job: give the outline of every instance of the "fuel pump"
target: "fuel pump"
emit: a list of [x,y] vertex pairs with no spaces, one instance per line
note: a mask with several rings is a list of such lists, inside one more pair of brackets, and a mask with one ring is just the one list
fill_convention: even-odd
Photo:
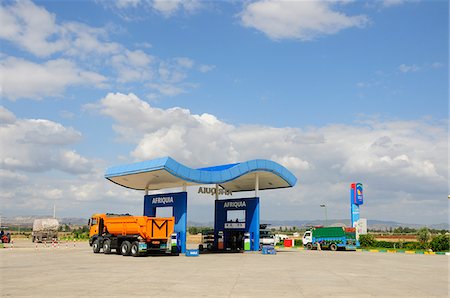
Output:
[[171,236],[171,242],[170,240],[171,250],[172,254],[178,254],[179,252],[178,245],[179,247],[179,241],[178,234],[176,233],[172,233]]
[[224,235],[223,231],[218,231],[218,250],[223,250],[224,248]]
[[244,251],[250,251],[251,245],[250,233],[244,233]]

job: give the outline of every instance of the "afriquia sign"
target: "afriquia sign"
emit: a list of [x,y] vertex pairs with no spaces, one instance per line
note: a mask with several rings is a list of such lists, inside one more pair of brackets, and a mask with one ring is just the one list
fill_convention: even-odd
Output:
[[353,192],[353,204],[360,205],[364,204],[363,203],[363,185],[360,183],[352,183],[351,186],[351,188]]
[[171,196],[168,196],[164,197],[154,197],[152,200],[152,204],[165,204],[174,203],[174,198]]
[[218,195],[232,195],[232,192],[233,191],[220,188],[217,189],[213,187],[199,187],[198,192],[199,193],[203,194],[207,194],[216,195],[216,192],[218,192]]
[[224,203],[223,207],[226,208],[246,208],[246,202],[244,201],[228,201]]

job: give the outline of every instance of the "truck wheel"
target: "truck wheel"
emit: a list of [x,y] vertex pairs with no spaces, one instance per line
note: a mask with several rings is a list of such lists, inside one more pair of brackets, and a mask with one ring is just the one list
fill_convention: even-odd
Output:
[[95,239],[95,241],[93,243],[92,248],[94,253],[99,253],[100,251],[100,243],[99,239]]
[[123,256],[129,256],[130,254],[131,243],[128,241],[123,241],[121,247],[120,246],[120,251]]
[[311,243],[307,243],[306,247],[308,250],[312,250],[313,248],[312,244]]
[[136,257],[138,257],[140,255],[139,252],[139,243],[140,242],[136,241],[132,243],[131,246],[130,250],[131,256]]
[[331,251],[336,251],[337,249],[337,245],[333,243],[329,246],[329,247]]
[[106,254],[110,254],[111,252],[111,241],[110,239],[106,239],[105,241],[104,239],[103,248],[103,252]]
[[33,235],[32,240],[33,244],[35,241],[35,237]]

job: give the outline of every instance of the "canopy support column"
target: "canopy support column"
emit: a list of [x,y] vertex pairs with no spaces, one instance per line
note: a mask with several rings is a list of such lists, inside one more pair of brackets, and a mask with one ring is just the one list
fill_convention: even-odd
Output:
[[255,178],[255,197],[258,197],[259,187],[259,174],[257,171]]
[[215,186],[215,199],[218,200],[219,196],[219,186],[217,183]]

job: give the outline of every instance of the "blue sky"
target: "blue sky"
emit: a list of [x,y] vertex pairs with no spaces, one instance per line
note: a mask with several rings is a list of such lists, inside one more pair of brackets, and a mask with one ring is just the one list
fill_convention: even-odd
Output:
[[[361,213],[367,218],[429,223],[448,222],[448,171],[448,1],[229,1],[124,1],[4,1],[1,6],[0,57],[2,119],[0,161],[2,165],[3,216],[26,214],[46,214],[56,200],[62,216],[88,216],[92,213],[110,211],[140,213],[142,208],[141,194],[109,185],[103,178],[105,167],[169,155],[189,166],[199,167],[258,158],[273,159],[291,169],[300,180],[294,189],[267,193],[261,214],[267,219],[314,219],[323,216],[318,204],[326,202],[333,209],[329,217],[344,218],[348,215],[348,187],[352,181],[361,181],[366,187],[367,206]],[[196,195],[193,188],[189,220],[212,217],[212,200]]]

